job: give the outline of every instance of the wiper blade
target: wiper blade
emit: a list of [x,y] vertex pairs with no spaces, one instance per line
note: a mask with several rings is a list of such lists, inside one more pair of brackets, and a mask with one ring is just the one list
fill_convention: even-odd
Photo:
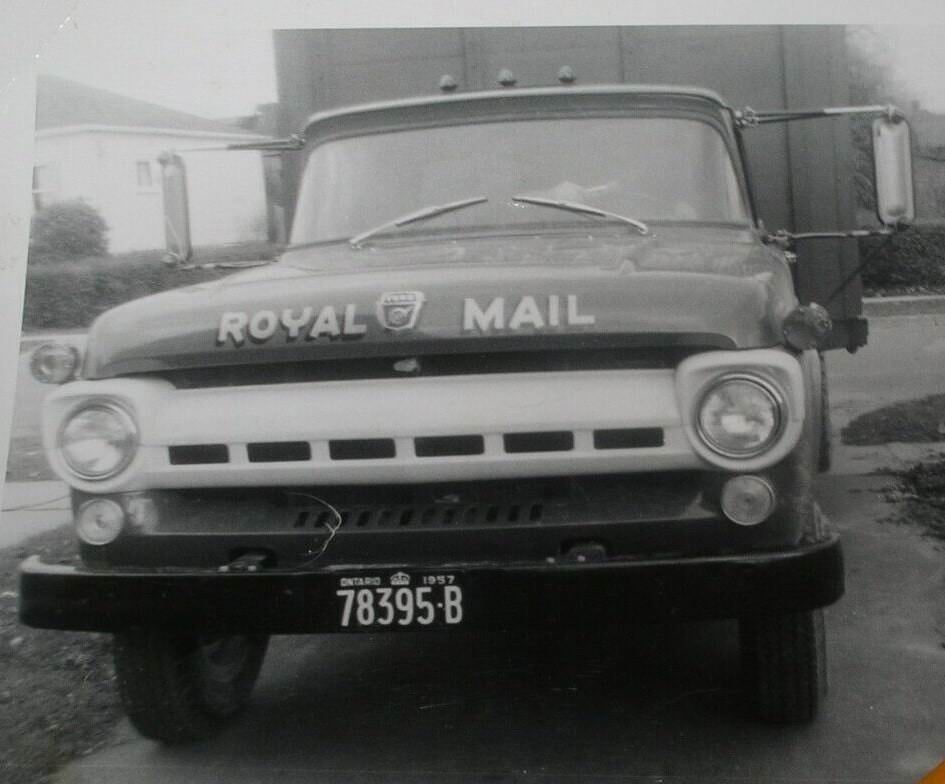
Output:
[[641,235],[649,235],[649,227],[641,221],[619,214],[576,202],[561,200],[548,199],[539,197],[521,196],[512,196],[511,200],[516,203],[520,203],[550,207],[588,215],[613,219],[630,225],[637,229]]
[[487,202],[488,198],[484,196],[477,196],[458,201],[425,207],[365,231],[349,239],[349,245],[353,248],[360,248],[365,240],[388,229],[397,228],[434,217],[470,206]]

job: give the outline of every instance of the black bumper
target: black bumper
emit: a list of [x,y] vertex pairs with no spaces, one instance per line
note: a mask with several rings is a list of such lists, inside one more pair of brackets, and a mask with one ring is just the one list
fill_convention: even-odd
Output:
[[[801,611],[829,605],[844,593],[842,550],[837,537],[788,551],[727,556],[519,565],[480,564],[406,570],[417,576],[450,572],[462,581],[465,600],[464,628],[509,629],[553,625],[621,624],[637,620],[723,618]],[[171,572],[155,570],[98,571],[68,566],[48,565],[33,556],[20,567],[20,619],[27,625],[42,628],[110,632],[137,626],[157,626],[182,630],[285,633],[338,631],[336,591],[342,577],[394,574],[398,567],[375,567],[229,574],[206,571]]]

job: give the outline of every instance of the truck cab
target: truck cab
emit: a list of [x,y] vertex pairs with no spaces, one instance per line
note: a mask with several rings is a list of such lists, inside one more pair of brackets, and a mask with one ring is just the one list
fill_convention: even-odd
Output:
[[[218,730],[247,700],[271,634],[519,629],[633,624],[662,619],[737,618],[749,704],[764,721],[811,720],[826,690],[822,609],[843,595],[842,546],[816,504],[811,483],[824,462],[826,384],[819,350],[831,330],[826,310],[798,300],[789,242],[764,230],[756,216],[740,138],[746,119],[710,90],[659,86],[576,86],[476,92],[356,106],[313,115],[297,139],[305,161],[290,243],[275,263],[116,307],[94,322],[84,356],[44,407],[44,441],[52,468],[71,486],[82,565],[68,568],[29,559],[21,569],[21,618],[30,626],[115,632],[116,667],[125,708],[141,733],[170,743],[204,736]],[[887,189],[902,193],[908,166],[885,155],[878,170]]]

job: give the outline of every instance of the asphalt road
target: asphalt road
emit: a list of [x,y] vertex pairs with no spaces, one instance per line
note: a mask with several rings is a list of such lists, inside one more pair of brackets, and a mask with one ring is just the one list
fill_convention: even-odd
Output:
[[[808,727],[762,727],[742,717],[737,690],[737,655],[733,623],[631,627],[621,633],[497,636],[280,637],[274,640],[250,708],[233,727],[212,742],[172,750],[138,738],[126,723],[119,728],[120,743],[70,765],[57,780],[70,783],[150,782],[387,782],[641,781],[652,782],[913,782],[945,758],[945,556],[912,528],[882,522],[889,513],[877,492],[888,480],[869,476],[826,476],[817,490],[822,505],[846,541],[848,595],[828,612],[831,695],[820,719]],[[876,319],[871,324],[871,345],[853,357],[834,352],[828,359],[835,421],[841,425],[852,416],[888,401],[945,391],[945,315]],[[21,381],[15,430],[34,427],[44,387]]]
[[889,402],[945,392],[945,313],[907,316],[874,317],[869,320],[869,345],[852,355],[844,351],[827,352],[827,360],[832,412],[837,429],[854,416]]

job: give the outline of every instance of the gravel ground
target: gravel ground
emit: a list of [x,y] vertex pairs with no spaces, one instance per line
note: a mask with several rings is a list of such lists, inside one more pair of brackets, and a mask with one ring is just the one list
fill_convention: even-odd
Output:
[[0,551],[0,671],[3,675],[0,686],[0,780],[7,784],[34,784],[47,781],[51,773],[71,759],[88,754],[106,744],[121,714],[110,653],[110,638],[105,635],[38,630],[22,626],[17,619],[17,564],[28,555],[39,554],[48,562],[71,562],[75,556],[75,539],[70,525],[35,537],[22,544]]

